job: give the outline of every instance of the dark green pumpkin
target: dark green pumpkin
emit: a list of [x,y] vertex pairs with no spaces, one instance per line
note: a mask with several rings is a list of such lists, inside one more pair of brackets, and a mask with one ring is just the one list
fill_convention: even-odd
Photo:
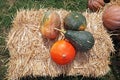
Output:
[[64,20],[65,28],[71,30],[85,30],[87,24],[85,16],[84,16],[81,14],[76,12],[72,12],[70,13],[66,16]]
[[86,31],[77,31],[67,30],[67,32],[66,30],[64,34],[67,39],[75,46],[77,50],[83,51],[87,51],[91,49],[93,46],[95,41],[93,36],[90,32]]

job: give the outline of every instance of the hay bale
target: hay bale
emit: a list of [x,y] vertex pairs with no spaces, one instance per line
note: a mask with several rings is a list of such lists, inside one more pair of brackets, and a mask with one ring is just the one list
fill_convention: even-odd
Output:
[[109,2],[114,3],[120,4],[120,0],[112,0]]
[[[62,66],[56,64],[52,61],[50,57],[49,50],[51,46],[57,39],[53,41],[48,40],[43,38],[41,34],[39,29],[41,20],[44,13],[48,9],[41,9],[37,11],[35,10],[22,10],[18,11],[16,16],[13,21],[13,27],[12,27],[10,32],[9,33],[7,41],[7,45],[10,52],[10,60],[8,64],[9,65],[8,72],[8,79],[14,80],[24,76],[30,75],[37,76],[48,76],[55,77],[61,75],[59,74],[70,75],[76,75],[91,76],[96,77],[104,75],[110,70],[109,66],[110,62],[109,57],[110,57],[110,53],[114,51],[113,45],[110,36],[107,32],[105,28],[103,27],[101,18],[102,14],[102,12],[96,13],[91,13],[85,12],[83,13],[87,19],[87,27],[86,31],[90,31],[93,35],[95,39],[95,44],[93,48],[89,51],[85,53],[81,53],[76,55],[75,60],[70,64]],[[62,24],[61,23],[61,28],[63,28],[63,21],[64,17],[70,12],[63,10],[55,10],[60,16]],[[60,35],[58,39],[62,39]]]

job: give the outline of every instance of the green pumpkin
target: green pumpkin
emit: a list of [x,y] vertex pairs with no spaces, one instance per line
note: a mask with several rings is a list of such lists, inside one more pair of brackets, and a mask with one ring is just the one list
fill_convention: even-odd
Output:
[[90,32],[86,31],[76,31],[68,30],[64,32],[65,37],[74,45],[76,49],[82,51],[86,51],[90,50],[93,46],[95,41],[93,36]]
[[81,14],[76,12],[72,12],[70,13],[66,16],[64,20],[65,28],[71,30],[85,30],[87,24],[85,16],[84,16]]

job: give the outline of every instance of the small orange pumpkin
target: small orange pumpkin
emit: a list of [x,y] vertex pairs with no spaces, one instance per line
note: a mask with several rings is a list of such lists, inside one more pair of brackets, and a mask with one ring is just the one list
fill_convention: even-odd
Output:
[[75,48],[71,45],[72,44],[65,40],[60,40],[56,42],[55,42],[51,48],[50,53],[52,60],[56,63],[60,65],[64,65],[70,63],[72,61],[73,61],[74,58],[76,53],[75,52]]
[[96,11],[103,7],[105,4],[103,0],[88,0],[88,8],[93,11]]
[[120,6],[118,5],[112,5],[107,8],[106,9],[103,13],[102,20],[103,20],[103,24],[107,29],[111,30],[120,29]]

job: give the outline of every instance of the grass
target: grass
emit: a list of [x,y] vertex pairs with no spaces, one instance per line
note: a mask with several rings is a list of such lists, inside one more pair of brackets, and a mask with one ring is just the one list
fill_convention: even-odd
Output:
[[[67,10],[76,11],[84,11],[87,7],[87,0],[0,0],[0,80],[4,80],[6,72],[8,66],[6,66],[7,61],[8,63],[9,56],[10,58],[9,52],[6,48],[6,42],[5,40],[10,29],[12,22],[13,19],[15,15],[17,10],[22,9],[28,9],[35,8],[33,9],[48,8],[55,8],[60,9],[62,8]],[[119,74],[115,72],[116,68],[116,67],[112,65],[113,67],[112,66],[112,71],[110,72],[106,75],[102,77],[98,78],[92,78],[88,77],[90,78],[79,76],[75,76],[77,77],[72,76],[68,77],[69,76],[64,77],[62,76],[52,79],[55,80],[62,80],[60,79],[65,80],[94,80],[92,79],[97,80],[117,80],[120,78],[115,76]],[[33,78],[29,77],[23,77],[25,78],[21,78],[21,80],[51,80],[51,78],[49,77],[35,77],[37,78],[31,77]]]

